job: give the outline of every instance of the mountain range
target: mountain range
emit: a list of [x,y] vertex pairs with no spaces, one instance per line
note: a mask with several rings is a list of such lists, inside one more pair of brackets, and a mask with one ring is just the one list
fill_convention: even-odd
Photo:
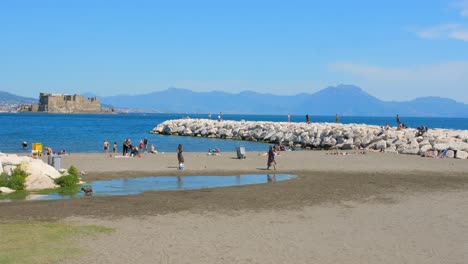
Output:
[[[206,92],[195,92],[188,89],[172,88],[161,91],[157,91],[146,94],[136,95],[101,96],[97,98],[105,105],[111,105],[116,108],[139,109],[171,113],[209,113],[264,114],[303,114],[308,113],[312,115],[333,115],[338,114],[344,116],[393,116],[397,114],[415,117],[468,117],[468,105],[456,101],[452,99],[437,97],[422,97],[409,101],[398,102],[394,101],[383,101],[367,93],[359,87],[351,85],[339,85],[325,88],[315,93],[304,93],[286,96],[248,91],[237,93],[230,93],[218,91]],[[3,99],[5,92],[0,92],[0,103]],[[31,100],[31,98],[18,97],[18,100]],[[87,93],[82,96],[93,97],[92,93]],[[11,102],[11,94],[6,93],[9,97]]]
[[146,109],[172,113],[216,113],[259,114],[303,114],[307,113],[315,115],[333,115],[337,114],[345,116],[393,116],[398,113],[407,116],[420,117],[424,116],[433,117],[468,117],[468,105],[447,98],[433,97],[423,97],[403,102],[383,101],[367,93],[359,87],[352,85],[339,85],[332,87],[328,87],[312,94],[306,93],[287,96],[246,91],[238,93],[229,93],[217,91],[207,92],[195,92],[188,89],[173,88],[140,95],[124,95],[104,97],[100,97],[101,102],[118,107]]

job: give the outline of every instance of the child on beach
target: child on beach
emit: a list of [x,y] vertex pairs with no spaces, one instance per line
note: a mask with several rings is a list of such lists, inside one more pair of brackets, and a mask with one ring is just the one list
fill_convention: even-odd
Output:
[[116,153],[117,151],[117,144],[118,143],[114,142],[113,147],[113,152]]
[[185,169],[184,168],[184,158],[182,153],[183,151],[182,144],[179,144],[177,150],[178,165],[178,169],[181,170]]
[[269,149],[268,153],[267,170],[269,170],[271,166],[273,166],[275,171],[276,169],[275,153],[272,146],[270,146]]

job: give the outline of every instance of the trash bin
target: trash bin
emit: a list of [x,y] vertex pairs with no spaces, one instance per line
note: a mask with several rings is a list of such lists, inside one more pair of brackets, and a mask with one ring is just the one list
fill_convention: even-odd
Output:
[[56,155],[52,157],[53,161],[53,166],[56,170],[60,170],[61,168],[61,157],[60,155]]
[[53,156],[52,155],[48,155],[47,158],[47,164],[51,166],[53,166]]
[[246,158],[245,151],[245,147],[243,146],[239,146],[236,148],[237,154],[237,158],[240,159],[244,159]]

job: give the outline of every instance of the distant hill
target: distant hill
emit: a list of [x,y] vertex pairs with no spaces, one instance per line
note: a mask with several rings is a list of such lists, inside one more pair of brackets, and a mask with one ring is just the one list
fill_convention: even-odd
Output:
[[5,110],[9,109],[13,110],[12,107],[14,108],[19,105],[24,104],[28,104],[37,103],[38,99],[36,98],[31,98],[19,96],[9,93],[8,92],[0,91],[0,109],[4,109]]
[[[397,114],[415,117],[468,117],[468,105],[456,101],[452,99],[436,97],[422,97],[410,101],[396,102],[383,101],[367,93],[359,87],[351,85],[340,85],[326,88],[314,93],[303,93],[295,95],[285,96],[245,91],[238,93],[229,93],[217,91],[207,92],[195,92],[188,89],[175,88],[138,95],[125,95],[102,97],[98,97],[103,107],[119,109],[123,112],[143,111],[152,112],[181,113],[210,113],[263,114],[289,114],[332,115],[339,114],[343,116],[393,116]],[[37,103],[37,99],[18,96],[5,92],[0,92],[0,107],[4,105]],[[94,97],[93,93],[84,93],[88,97]]]
[[180,113],[217,113],[221,111],[225,113],[252,114],[301,114],[308,113],[312,115],[333,115],[337,113],[344,116],[392,116],[397,113],[406,116],[420,117],[424,116],[437,117],[468,117],[468,105],[457,102],[451,99],[435,97],[425,97],[403,102],[391,102],[383,101],[367,93],[357,86],[349,85],[339,85],[334,87],[328,87],[313,94],[305,93],[289,96],[284,96],[246,91],[235,94],[217,91],[209,92],[196,92],[186,89],[175,88],[139,95],[123,95],[98,98],[102,103],[120,108],[134,108],[165,112]]

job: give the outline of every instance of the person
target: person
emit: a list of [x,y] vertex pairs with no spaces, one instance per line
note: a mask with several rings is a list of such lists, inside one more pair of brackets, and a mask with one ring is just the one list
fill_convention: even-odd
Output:
[[426,126],[422,125],[421,126],[417,128],[417,131],[416,136],[423,136],[427,131],[428,130]]
[[150,147],[150,151],[148,152],[155,154],[158,152],[155,150],[154,144],[151,144]]
[[310,119],[309,114],[306,114],[306,123],[309,124],[310,124]]
[[382,125],[381,128],[380,132],[377,134],[377,137],[379,137],[385,134],[385,129]]
[[268,156],[267,166],[267,170],[269,170],[272,165],[274,168],[275,171],[276,169],[276,167],[275,154],[272,146],[270,146],[269,149],[267,156]]
[[126,156],[127,153],[131,151],[131,149],[129,149],[130,145],[130,141],[128,138],[124,140],[123,145],[123,156]]
[[184,168],[184,164],[183,149],[182,144],[179,144],[177,148],[178,167],[179,170],[183,170]]
[[386,122],[385,129],[385,130],[389,130],[390,128],[389,124],[387,123]]
[[131,150],[131,155],[132,157],[137,156],[139,156],[139,151],[138,147],[134,146],[136,147],[132,147]]
[[105,154],[106,153],[108,153],[109,147],[109,142],[106,140],[104,140],[103,146]]
[[27,148],[28,144],[26,141],[23,141],[22,144],[22,148],[25,149]]
[[65,149],[61,149],[60,151],[60,155],[66,155],[67,153]]
[[145,137],[143,141],[144,145],[144,152],[147,152],[148,141],[149,140]]
[[212,120],[210,119],[212,119],[212,114],[210,112],[208,115],[208,119]]
[[396,121],[399,126],[401,122],[399,114],[397,114],[396,117]]
[[219,114],[217,119],[219,122],[222,121],[222,112],[219,113],[221,114]]
[[142,150],[143,150],[144,146],[144,144],[143,140],[140,139],[139,145],[139,149]]
[[335,116],[335,123],[339,123],[339,116],[337,113]]
[[287,117],[288,123],[292,122],[291,121],[291,116],[289,113]]
[[118,143],[114,142],[113,147],[113,152],[116,153],[117,151],[117,144]]
[[46,155],[52,155],[53,153],[53,152],[52,148],[46,146],[45,151],[46,151]]

